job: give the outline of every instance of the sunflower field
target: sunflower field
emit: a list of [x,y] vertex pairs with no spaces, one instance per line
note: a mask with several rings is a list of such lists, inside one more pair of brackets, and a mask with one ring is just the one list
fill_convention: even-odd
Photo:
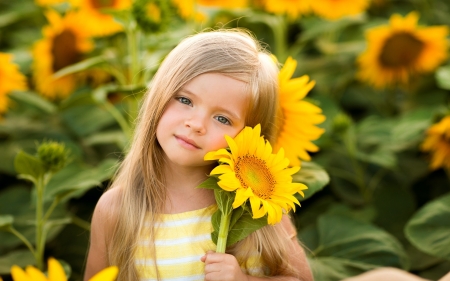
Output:
[[70,280],[82,280],[88,246],[91,216],[96,203],[112,177],[129,144],[141,99],[161,61],[186,36],[210,29],[241,27],[250,30],[276,58],[279,64],[280,104],[279,133],[273,146],[275,151],[283,147],[292,165],[301,165],[301,170],[293,175],[294,181],[308,185],[300,208],[292,215],[316,280],[321,281],[341,280],[380,267],[396,267],[425,279],[437,280],[450,271],[450,4],[447,0],[86,0],[21,0],[0,2],[0,276],[4,281],[13,280],[10,274],[13,265],[23,268],[31,264],[42,271],[46,270],[47,260],[58,260]]

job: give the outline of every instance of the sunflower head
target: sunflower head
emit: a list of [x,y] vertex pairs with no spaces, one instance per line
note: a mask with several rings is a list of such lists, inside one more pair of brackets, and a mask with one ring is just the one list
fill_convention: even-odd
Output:
[[431,153],[431,159],[430,168],[433,169],[444,168],[450,172],[450,115],[445,117],[439,122],[433,125],[427,130],[427,134],[425,139],[421,146],[421,150],[427,152]]
[[295,19],[302,15],[306,14],[310,12],[310,5],[309,0],[300,0],[296,1],[288,0],[264,0],[264,6],[266,11],[276,14],[287,14],[290,19]]
[[[61,264],[57,260],[53,258],[48,258],[48,277],[38,269],[32,266],[27,266],[24,272],[20,267],[14,265],[11,269],[11,273],[13,281],[68,281],[64,270]],[[118,268],[115,266],[111,266],[104,269],[91,278],[90,281],[113,281],[116,279],[118,272]]]
[[8,99],[7,94],[15,90],[27,90],[26,77],[20,73],[18,65],[12,63],[13,56],[10,54],[0,52],[0,114],[6,112],[8,107]]
[[279,74],[279,92],[280,102],[277,115],[277,130],[275,146],[275,151],[283,147],[286,149],[286,156],[292,165],[300,165],[301,163],[299,159],[307,161],[312,160],[307,152],[316,152],[320,149],[311,141],[317,140],[324,132],[325,130],[316,126],[324,121],[325,117],[319,107],[309,102],[303,100],[309,92],[315,86],[315,81],[310,81],[309,77],[305,75],[297,78],[291,78],[295,71],[298,62],[289,56]]
[[237,208],[249,200],[252,212],[253,218],[260,218],[267,214],[268,216],[268,223],[273,225],[281,221],[283,212],[288,212],[292,209],[295,210],[295,205],[300,203],[294,195],[298,193],[304,197],[303,190],[307,189],[306,185],[299,183],[292,183],[292,175],[301,169],[298,167],[287,168],[289,164],[289,160],[284,156],[284,150],[280,149],[277,154],[273,154],[271,145],[260,135],[261,131],[259,123],[255,128],[245,127],[234,139],[228,136],[226,138],[230,151],[224,148],[214,152],[210,152],[205,155],[205,160],[217,160],[220,164],[210,172],[211,175],[219,175],[219,179],[218,184],[223,190],[236,192],[233,208]]
[[370,0],[315,0],[310,2],[311,8],[313,12],[319,16],[329,20],[336,20],[346,16],[350,16],[362,13],[367,9],[370,3]]
[[448,34],[448,27],[444,26],[424,27],[417,26],[419,15],[414,12],[410,12],[407,16],[403,17],[397,14],[392,15],[390,19],[389,25],[380,26],[369,30],[366,35],[368,45],[366,51],[358,57],[359,70],[358,75],[360,79],[380,88],[397,84],[404,84],[408,83],[411,77],[420,73],[432,71],[447,58],[447,50],[448,48],[446,38]]

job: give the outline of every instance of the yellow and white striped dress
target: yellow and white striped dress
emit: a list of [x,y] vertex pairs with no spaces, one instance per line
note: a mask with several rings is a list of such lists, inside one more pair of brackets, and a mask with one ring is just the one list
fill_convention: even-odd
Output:
[[[155,236],[156,258],[158,268],[161,280],[168,281],[191,281],[204,280],[204,264],[200,259],[207,251],[216,249],[216,245],[212,242],[211,237],[212,228],[211,219],[212,214],[218,209],[216,204],[197,210],[176,214],[163,214],[161,222],[157,226]],[[156,280],[156,274],[154,266],[154,261],[148,257],[148,252],[145,247],[151,242],[143,235],[141,235],[135,261],[139,273],[141,277],[141,281],[147,281]],[[254,267],[243,271],[254,276],[263,276],[263,269]],[[254,265],[255,260],[251,261]]]

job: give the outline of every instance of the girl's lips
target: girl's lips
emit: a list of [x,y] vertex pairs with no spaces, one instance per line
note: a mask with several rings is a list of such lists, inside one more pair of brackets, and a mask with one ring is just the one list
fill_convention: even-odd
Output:
[[188,138],[183,136],[179,136],[175,135],[176,140],[184,147],[190,149],[199,149],[199,148],[196,143],[192,140]]

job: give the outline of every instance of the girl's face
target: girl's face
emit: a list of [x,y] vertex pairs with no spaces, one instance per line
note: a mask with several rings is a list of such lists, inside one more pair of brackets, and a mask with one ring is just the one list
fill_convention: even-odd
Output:
[[159,122],[156,133],[157,139],[163,150],[169,163],[176,166],[191,167],[211,165],[203,160],[204,155],[208,152],[228,147],[224,135],[234,137],[244,128],[246,113],[248,106],[248,95],[245,91],[245,83],[218,73],[207,73],[198,76],[187,83],[169,102]]

